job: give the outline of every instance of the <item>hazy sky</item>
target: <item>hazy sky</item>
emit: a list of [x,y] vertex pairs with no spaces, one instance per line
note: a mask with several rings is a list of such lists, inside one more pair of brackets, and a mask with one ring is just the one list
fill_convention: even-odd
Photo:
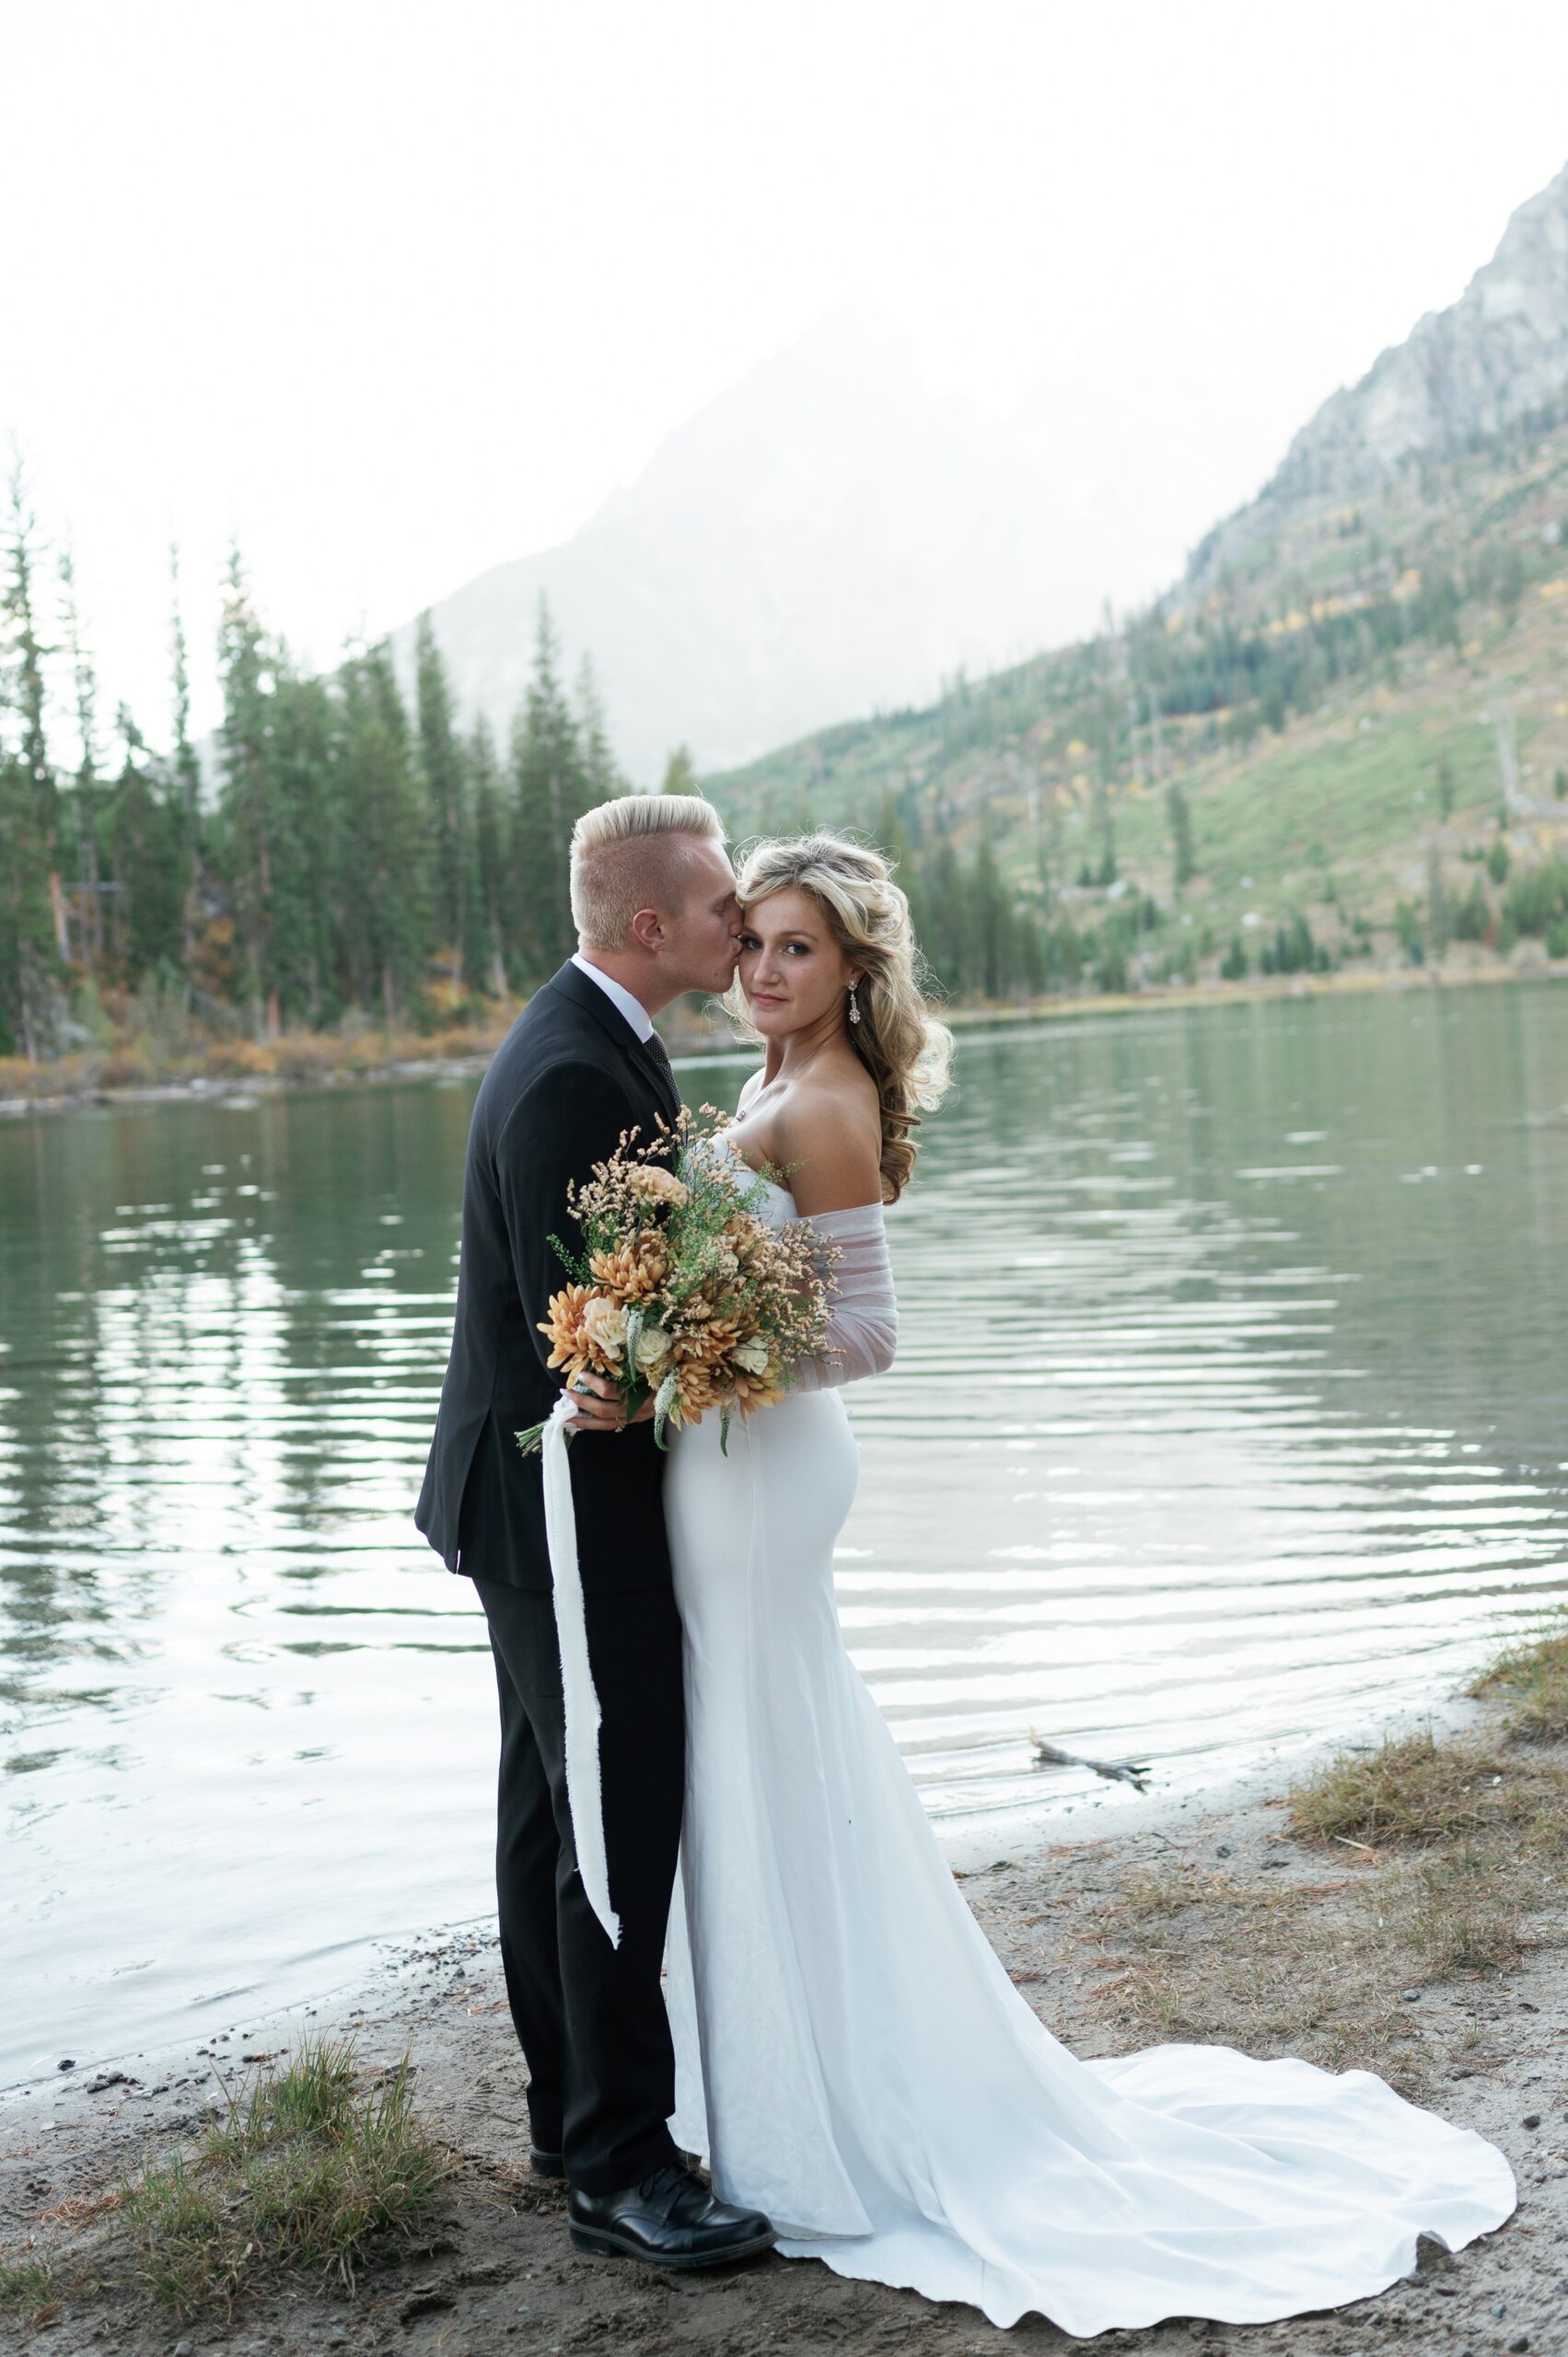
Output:
[[[834,303],[862,289],[914,338],[924,374],[1003,412],[1042,373],[1060,387],[1114,360],[1118,415],[1101,430],[1094,400],[1074,431],[1127,433],[1143,397],[1191,426],[1202,519],[1249,495],[1318,401],[1460,291],[1519,203],[1568,161],[1568,12],[1560,0],[1322,0],[1310,10],[1223,5],[1056,5],[1054,0],[671,0],[626,6],[274,0],[266,9],[182,0],[0,0],[8,102],[0,154],[0,426],[18,435],[49,532],[71,532],[108,709],[124,693],[156,741],[166,733],[167,541],[180,539],[201,722],[210,721],[217,577],[228,535],[239,533],[266,615],[314,660],[330,661],[348,633],[386,629],[487,565],[566,538],[675,424]],[[1215,383],[1233,388],[1216,430]]]

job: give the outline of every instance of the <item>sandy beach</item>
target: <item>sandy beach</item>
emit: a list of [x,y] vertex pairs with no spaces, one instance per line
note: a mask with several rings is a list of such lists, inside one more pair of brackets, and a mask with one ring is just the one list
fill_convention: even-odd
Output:
[[[975,2312],[841,2279],[816,2263],[772,2258],[739,2273],[686,2280],[577,2256],[566,2241],[563,2190],[529,2174],[523,2073],[505,2010],[494,1933],[485,1921],[388,1949],[361,1985],[283,2014],[246,2014],[198,2042],[64,2071],[0,2096],[0,2244],[13,2267],[50,2254],[60,2273],[40,2313],[14,2312],[23,2345],[192,2357],[236,2348],[256,2357],[327,2348],[552,2357],[599,2349],[642,2357],[685,2350],[730,2357],[917,2349],[942,2357],[994,2346],[1000,2336]],[[1016,1985],[1051,2031],[1086,2057],[1191,2037],[1380,2071],[1409,2095],[1500,2144],[1517,2172],[1521,2204],[1504,2228],[1456,2257],[1423,2240],[1411,2276],[1376,2299],[1272,2326],[1224,2327],[1181,2318],[1096,2341],[1162,2357],[1176,2350],[1276,2349],[1332,2357],[1568,2350],[1568,1998],[1561,1805],[1568,1761],[1562,1743],[1510,1744],[1497,1703],[1444,1700],[1435,1757],[1452,1752],[1484,1801],[1500,1792],[1512,1812],[1490,1831],[1467,1834],[1460,1851],[1295,1832],[1283,1794],[1313,1763],[1277,1764],[1222,1794],[1164,1801],[1156,1789],[1129,1806],[971,1832],[950,1850],[964,1892]],[[184,2318],[153,2304],[134,2281],[134,2256],[116,2228],[115,2189],[145,2161],[190,2146],[232,2095],[321,2036],[350,2036],[366,2084],[409,2058],[419,2111],[453,2168],[410,2238],[372,2245],[354,2285],[300,2273]],[[1080,2345],[1035,2316],[1008,2337],[1029,2350]],[[1377,1730],[1409,1750],[1426,1739],[1404,1726]],[[1532,1841],[1556,1863],[1517,1871]],[[1457,1916],[1450,1867],[1472,1878]],[[1343,1759],[1389,1758],[1369,1738]]]

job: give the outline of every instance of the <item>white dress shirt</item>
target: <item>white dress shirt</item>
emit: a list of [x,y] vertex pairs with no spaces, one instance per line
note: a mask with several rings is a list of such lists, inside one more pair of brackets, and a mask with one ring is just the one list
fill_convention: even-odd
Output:
[[639,1040],[645,1042],[652,1036],[655,1028],[652,1018],[642,1003],[612,977],[588,961],[579,953],[574,953],[570,961],[598,984],[632,1028]]

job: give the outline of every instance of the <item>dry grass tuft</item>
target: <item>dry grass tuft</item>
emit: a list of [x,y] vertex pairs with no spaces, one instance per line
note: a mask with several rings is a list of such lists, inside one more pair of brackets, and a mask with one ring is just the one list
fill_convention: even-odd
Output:
[[1107,1963],[1117,1968],[1098,1992],[1104,2008],[1158,2038],[1227,2043],[1255,2053],[1296,2052],[1328,2068],[1366,2067],[1415,2093],[1431,2068],[1402,1990],[1504,1970],[1517,1962],[1529,1939],[1529,1919],[1568,1898],[1568,1762],[1546,1748],[1568,1732],[1568,1634],[1559,1620],[1539,1640],[1511,1647],[1475,1679],[1470,1691],[1508,1701],[1507,1744],[1467,1736],[1440,1741],[1429,1731],[1337,1756],[1287,1794],[1288,1825],[1295,1840],[1332,1857],[1339,1873],[1311,1885],[1260,1872],[1204,1870],[1190,1860],[1130,1875],[1096,1926]]
[[1385,1739],[1374,1751],[1341,1754],[1287,1794],[1291,1833],[1305,1842],[1359,1841],[1374,1848],[1423,1846],[1506,1825],[1533,1811],[1533,1803],[1519,1790],[1507,1764],[1467,1739],[1438,1742],[1430,1729],[1405,1737]]
[[1516,1743],[1559,1743],[1568,1737],[1568,1614],[1554,1614],[1542,1634],[1510,1646],[1471,1681],[1466,1690],[1473,1697],[1497,1699],[1504,1703],[1503,1724],[1505,1734]]
[[1525,1921],[1529,1901],[1539,1894],[1520,1853],[1483,1843],[1467,1842],[1452,1853],[1432,1852],[1399,1871],[1382,1897],[1385,1919],[1411,1961],[1415,1980],[1437,1983],[1459,1975],[1504,1970],[1518,1961],[1525,1944]]
[[1124,1968],[1105,1990],[1144,2035],[1166,2040],[1218,2043],[1255,2053],[1299,2053],[1327,2068],[1374,2067],[1397,2084],[1414,2084],[1419,2073],[1382,1923],[1367,1906],[1365,1878],[1352,1872],[1330,1884],[1283,1885],[1273,1877],[1202,1872],[1185,1865],[1135,1877],[1102,1915],[1100,1932]]
[[1411,2092],[1424,2084],[1426,2067],[1416,2028],[1400,1995],[1405,1987],[1506,1968],[1520,1957],[1527,1906],[1539,1895],[1528,1853],[1504,1843],[1466,1842],[1451,1854],[1434,1850],[1310,1885],[1179,1868],[1132,1876],[1126,1888],[1101,1914],[1098,1935],[1121,1969],[1099,1992],[1144,2033],[1164,2039],[1231,2045],[1254,2053],[1298,2053],[1326,2068],[1366,2067]]

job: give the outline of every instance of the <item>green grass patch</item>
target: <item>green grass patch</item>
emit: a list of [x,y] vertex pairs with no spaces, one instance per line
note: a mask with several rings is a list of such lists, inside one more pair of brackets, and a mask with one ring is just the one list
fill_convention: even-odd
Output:
[[57,2275],[53,2261],[46,2257],[12,2261],[0,2260],[0,2309],[20,2313],[25,2322],[37,2318],[51,2306],[56,2295]]
[[352,2042],[310,2042],[286,2067],[259,2080],[234,2098],[197,2149],[148,2164],[123,2188],[118,2215],[134,2250],[136,2279],[156,2302],[183,2316],[216,2304],[227,2307],[245,2291],[288,2270],[315,2270],[351,2284],[374,2237],[410,2229],[427,2213],[453,2165],[415,2118],[409,2064],[365,2082],[354,2064]]

